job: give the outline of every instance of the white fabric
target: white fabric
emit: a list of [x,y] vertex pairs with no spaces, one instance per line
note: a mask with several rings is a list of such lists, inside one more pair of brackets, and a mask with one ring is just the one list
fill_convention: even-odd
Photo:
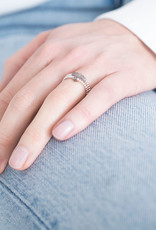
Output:
[[[125,26],[134,33],[150,48],[156,53],[156,31],[155,27],[156,21],[156,0],[133,0],[133,1],[118,9],[107,13],[105,13],[97,17],[95,20],[103,19],[104,18],[108,18],[116,21],[120,23]],[[32,7],[48,0],[0,0],[0,15],[31,7]]]
[[20,10],[32,7],[37,5],[43,2],[48,1],[46,0],[0,0],[0,15],[2,15],[8,13],[14,12]]
[[125,26],[135,34],[152,50],[156,53],[156,0],[133,0],[133,1],[129,3],[122,7],[110,12],[103,14],[94,19],[97,20],[107,18],[114,20]]

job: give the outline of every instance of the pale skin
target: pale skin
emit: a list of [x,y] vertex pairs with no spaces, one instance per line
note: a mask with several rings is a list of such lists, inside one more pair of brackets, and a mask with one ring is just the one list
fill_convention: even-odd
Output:
[[[16,53],[5,62],[0,89],[0,171],[1,174],[9,163],[11,167],[17,170],[24,170],[30,167],[39,155],[52,136],[60,141],[69,139],[83,130],[116,103],[125,98],[156,88],[156,55],[131,32],[123,26],[114,21],[104,19],[87,23],[68,24],[42,33],[35,37],[31,42]],[[62,82],[64,76],[75,71],[82,73],[87,79],[92,90],[85,97],[85,88],[81,83],[75,82],[71,79],[67,79]],[[67,126],[63,125],[64,128],[73,123],[73,129],[68,129],[69,133],[59,126],[63,121],[67,121]],[[24,152],[24,157],[22,158],[22,152]],[[23,162],[18,161],[23,158]],[[58,130],[54,129],[58,126]]]

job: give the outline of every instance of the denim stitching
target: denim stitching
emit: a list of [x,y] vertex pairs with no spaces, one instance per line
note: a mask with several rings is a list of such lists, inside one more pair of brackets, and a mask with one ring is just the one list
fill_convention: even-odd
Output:
[[47,230],[51,230],[45,223],[38,214],[31,209],[18,195],[17,197],[17,193],[16,195],[6,184],[3,183],[5,182],[0,181],[0,183],[1,183],[3,187],[5,187],[9,194],[12,195],[17,199],[31,212],[38,220]]

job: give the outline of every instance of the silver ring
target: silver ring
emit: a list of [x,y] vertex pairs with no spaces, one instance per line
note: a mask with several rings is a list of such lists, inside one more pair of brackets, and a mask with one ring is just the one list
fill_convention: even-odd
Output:
[[82,74],[77,72],[72,72],[74,73],[71,73],[65,76],[62,81],[69,78],[73,79],[74,81],[78,81],[83,84],[83,87],[84,85],[86,92],[86,96],[88,94],[91,89],[89,84],[87,80]]

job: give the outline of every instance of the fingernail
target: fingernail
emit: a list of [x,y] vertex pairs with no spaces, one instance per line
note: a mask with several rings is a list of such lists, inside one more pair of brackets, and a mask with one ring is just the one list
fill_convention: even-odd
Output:
[[72,122],[68,120],[65,121],[61,123],[55,128],[54,129],[52,132],[53,136],[59,139],[63,139],[64,138],[72,131],[74,127]]
[[22,147],[23,146],[18,146],[13,152],[9,161],[9,165],[14,168],[18,169],[22,167],[26,160],[29,154],[26,148]]

